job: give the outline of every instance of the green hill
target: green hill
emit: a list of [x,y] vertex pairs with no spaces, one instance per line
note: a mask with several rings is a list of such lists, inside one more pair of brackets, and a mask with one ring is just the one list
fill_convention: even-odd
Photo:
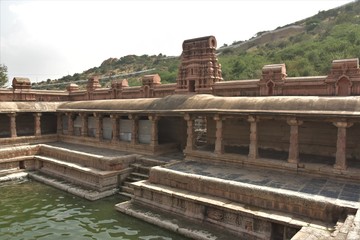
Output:
[[[300,76],[323,75],[328,74],[332,60],[346,58],[360,58],[360,0],[338,8],[320,12],[316,15],[300,21],[278,28],[274,31],[258,32],[255,37],[244,42],[240,41],[228,46],[226,44],[218,49],[218,59],[222,66],[224,80],[236,80],[260,78],[262,67],[267,64],[280,63],[286,63],[288,76]],[[39,84],[51,88],[65,88],[57,83],[66,83],[78,81],[96,75],[104,77],[122,74],[129,80],[130,85],[140,85],[141,75],[132,73],[155,68],[154,72],[160,75],[163,83],[171,83],[176,81],[177,71],[180,62],[178,57],[170,57],[160,54],[151,56],[145,55],[140,56],[130,55],[119,58],[110,58],[106,60],[98,67],[94,67],[81,73],[77,73],[72,76],[68,75],[58,80],[48,80]],[[110,82],[110,80],[102,81],[102,86],[108,86]]]

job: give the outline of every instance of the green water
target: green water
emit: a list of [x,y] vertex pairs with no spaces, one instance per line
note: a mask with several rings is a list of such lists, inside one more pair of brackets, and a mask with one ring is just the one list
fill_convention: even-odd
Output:
[[172,239],[177,240],[186,238],[120,213],[113,209],[115,204],[127,200],[118,196],[111,197],[93,202],[88,201],[34,181],[12,183],[0,184],[0,239],[3,240],[7,239],[26,240],[34,239],[39,240],[74,239],[78,240],[87,239],[115,239],[119,240],[128,239],[157,240],[164,239],[168,240]]

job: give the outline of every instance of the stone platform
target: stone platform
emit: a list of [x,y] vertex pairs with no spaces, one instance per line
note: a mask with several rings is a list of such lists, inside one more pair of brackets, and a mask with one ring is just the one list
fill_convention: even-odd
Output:
[[28,172],[30,177],[42,182],[72,193],[90,200],[94,200],[111,195],[118,191],[120,183],[129,175],[132,170],[129,165],[135,161],[139,155],[118,151],[60,142],[52,142],[54,143],[8,147],[0,148],[0,176],[4,174],[3,180],[12,179],[6,175],[22,172]]
[[227,180],[257,186],[265,187],[274,191],[281,191],[283,190],[295,193],[300,196],[309,197],[327,198],[330,201],[342,202],[356,208],[359,206],[360,194],[360,184],[358,183],[334,179],[325,178],[314,176],[297,174],[274,170],[254,168],[237,168],[201,163],[193,161],[186,161],[188,162],[178,163],[166,168],[169,169],[185,173],[193,174]]
[[179,216],[194,220],[195,225],[202,223],[212,224],[214,228],[222,228],[236,235],[241,239],[301,239],[302,236],[314,234],[320,237],[314,239],[339,239],[340,235],[352,228],[354,217],[359,207],[360,184],[347,182],[339,180],[299,174],[276,170],[248,168],[237,168],[191,161],[170,164],[165,167],[153,167],[150,172],[150,180],[134,183],[134,197],[128,205],[117,204],[117,210],[131,215],[135,214],[146,221],[147,216],[142,216],[132,209],[132,205],[139,205],[173,214],[174,220]]

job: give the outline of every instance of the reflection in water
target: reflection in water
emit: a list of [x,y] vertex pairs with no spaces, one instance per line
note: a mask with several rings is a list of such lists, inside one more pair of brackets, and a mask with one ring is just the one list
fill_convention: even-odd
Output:
[[93,202],[88,201],[34,181],[21,182],[0,184],[0,239],[21,239],[28,240],[32,239],[36,240],[75,239],[79,240],[86,239],[124,239],[158,240],[162,239],[167,240],[176,240],[185,238],[152,225],[120,213],[114,209],[114,205],[122,201],[127,200],[117,196],[110,197]]

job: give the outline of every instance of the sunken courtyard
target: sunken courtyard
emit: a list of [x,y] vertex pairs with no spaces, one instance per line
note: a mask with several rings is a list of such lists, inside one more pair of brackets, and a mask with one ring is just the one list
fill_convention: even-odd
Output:
[[159,74],[143,76],[141,86],[129,87],[126,79],[115,79],[109,88],[102,88],[97,77],[88,78],[86,89],[82,90],[75,84],[69,84],[65,90],[32,90],[30,79],[21,77],[12,79],[12,89],[0,89],[0,183],[24,176],[92,201],[118,194],[126,195],[130,200],[108,207],[193,239],[226,239],[283,240],[326,239],[355,240],[360,238],[360,76],[359,59],[333,59],[328,76],[287,77],[285,63],[263,65],[261,79],[223,81],[221,67],[216,56],[217,41],[214,35],[183,41],[181,59],[176,84],[162,84]]

